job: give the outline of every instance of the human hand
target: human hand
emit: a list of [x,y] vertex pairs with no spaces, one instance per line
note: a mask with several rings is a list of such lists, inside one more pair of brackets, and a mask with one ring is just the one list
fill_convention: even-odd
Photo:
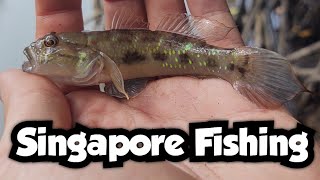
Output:
[[[64,96],[58,88],[46,79],[37,76],[16,71],[11,71],[0,74],[0,94],[5,106],[6,120],[6,129],[0,145],[0,153],[2,165],[0,168],[1,176],[7,179],[17,179],[18,177],[37,178],[41,179],[51,177],[55,179],[59,178],[74,179],[95,179],[105,177],[118,179],[125,178],[137,178],[141,179],[150,177],[162,179],[184,179],[189,177],[183,171],[195,177],[208,178],[214,177],[230,179],[251,177],[278,178],[301,177],[314,176],[315,162],[304,171],[297,171],[283,167],[278,164],[270,163],[253,164],[247,163],[213,163],[209,164],[203,163],[194,164],[185,162],[173,165],[166,162],[146,164],[129,162],[122,169],[102,169],[100,164],[92,164],[85,168],[78,170],[72,170],[61,167],[55,164],[40,163],[36,164],[24,164],[13,162],[7,158],[10,146],[10,134],[14,125],[23,120],[41,120],[48,119],[53,120],[55,127],[70,129],[74,121],[90,127],[107,128],[121,127],[126,129],[145,128],[175,127],[186,129],[189,122],[210,120],[214,119],[245,120],[251,119],[260,120],[274,119],[277,127],[290,128],[296,124],[295,120],[282,110],[261,110],[236,92],[228,82],[217,79],[200,80],[186,77],[179,77],[164,79],[150,83],[146,89],[137,97],[127,102],[120,102],[97,91],[78,91],[70,93]],[[37,0],[36,4],[37,8],[37,38],[51,31],[81,31],[83,27],[81,7],[79,0],[64,1],[60,0]],[[151,28],[156,26],[161,20],[160,16],[173,13],[184,13],[185,11],[182,0],[145,0],[146,4],[141,0],[128,0],[116,1],[106,0],[105,5],[106,24],[108,29],[113,14],[121,7],[130,7],[138,16],[142,16],[149,21]],[[189,0],[190,12],[196,16],[204,16],[208,15],[212,18],[229,26],[235,25],[224,0]],[[221,42],[215,42],[216,46],[229,47],[241,46],[242,42],[238,31],[234,28]],[[315,161],[319,165],[318,156]],[[19,168],[19,172],[15,171]]]

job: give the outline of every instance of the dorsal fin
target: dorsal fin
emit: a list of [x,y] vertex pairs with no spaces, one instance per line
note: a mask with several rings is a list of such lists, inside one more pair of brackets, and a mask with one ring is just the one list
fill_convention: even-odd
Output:
[[200,17],[196,17],[185,14],[179,14],[175,15],[168,15],[163,18],[160,23],[156,29],[158,31],[162,31],[174,33],[179,34],[186,36],[203,40],[209,42],[207,41],[213,42],[221,40],[226,37],[229,32],[236,27],[228,27],[224,25],[224,24],[214,20],[210,20]]
[[134,12],[126,8],[121,8],[115,12],[111,25],[111,29],[113,30],[118,29],[148,29],[149,24],[146,22],[145,21],[143,17],[136,16]]

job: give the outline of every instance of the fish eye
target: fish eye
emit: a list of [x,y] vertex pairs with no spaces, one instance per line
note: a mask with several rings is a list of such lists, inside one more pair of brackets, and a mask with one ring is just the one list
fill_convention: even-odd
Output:
[[48,35],[45,39],[44,41],[44,45],[47,47],[53,47],[57,45],[58,43],[58,38],[56,36],[52,35]]

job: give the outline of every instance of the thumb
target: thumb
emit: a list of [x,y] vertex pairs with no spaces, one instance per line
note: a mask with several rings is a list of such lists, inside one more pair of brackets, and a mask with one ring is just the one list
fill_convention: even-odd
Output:
[[0,147],[7,143],[10,143],[10,138],[11,132],[15,125],[23,121],[30,120],[53,120],[53,126],[57,128],[70,128],[72,123],[71,121],[71,117],[68,103],[62,92],[52,83],[48,80],[42,77],[22,72],[19,70],[12,70],[0,73],[0,98],[3,102],[4,106],[5,122],[5,126],[3,136],[1,139],[1,143]]

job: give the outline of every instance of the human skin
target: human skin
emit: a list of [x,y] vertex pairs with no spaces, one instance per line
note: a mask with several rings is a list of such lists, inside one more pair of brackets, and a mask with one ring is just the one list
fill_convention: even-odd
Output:
[[[52,120],[55,128],[71,129],[73,123],[80,123],[88,127],[103,128],[113,128],[120,127],[128,129],[141,128],[151,128],[174,127],[186,130],[189,122],[197,122],[216,119],[227,119],[231,122],[245,120],[275,120],[276,128],[292,129],[298,122],[282,109],[272,110],[260,109],[235,91],[229,83],[218,79],[210,79],[202,80],[186,77],[178,77],[163,79],[150,83],[141,95],[128,101],[119,101],[95,90],[81,90],[65,93],[50,81],[40,76],[24,73],[19,70],[10,70],[0,74],[0,96],[5,108],[5,131],[0,143],[0,175],[1,179],[91,179],[191,179],[195,178],[212,179],[317,179],[320,175],[319,166],[320,168],[319,144],[315,143],[315,159],[311,165],[302,169],[292,169],[282,166],[278,163],[193,163],[185,162],[173,164],[168,162],[146,163],[126,162],[123,168],[102,169],[102,163],[93,163],[82,169],[70,169],[60,166],[56,163],[19,163],[9,159],[8,155],[11,145],[10,137],[12,129],[16,124],[25,120]],[[36,0],[37,28],[36,38],[52,31],[82,31],[83,23],[80,0]],[[105,0],[106,27],[108,30],[113,13],[120,7],[130,7],[138,16],[142,16],[149,21],[151,29],[155,28],[164,14],[181,13],[185,12],[182,0],[144,0],[129,0],[115,1]],[[188,0],[191,13],[196,16],[209,17],[230,26],[235,26],[228,9],[225,0]],[[224,47],[235,47],[243,45],[238,31],[234,29],[222,40],[213,44]]]

